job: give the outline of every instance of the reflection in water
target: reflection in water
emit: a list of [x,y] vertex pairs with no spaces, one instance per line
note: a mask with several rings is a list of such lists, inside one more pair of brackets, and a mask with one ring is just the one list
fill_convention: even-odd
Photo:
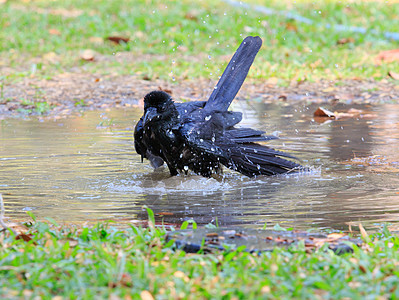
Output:
[[[260,177],[252,179],[227,170],[222,177],[209,179],[194,175],[171,177],[166,169],[154,172],[147,162],[142,164],[133,149],[132,130],[142,110],[99,112],[88,112],[81,117],[41,122],[35,119],[8,119],[0,121],[0,190],[6,203],[6,216],[23,219],[25,210],[31,211],[40,218],[49,217],[62,221],[115,219],[120,221],[147,219],[143,204],[162,216],[165,223],[180,224],[183,220],[194,218],[197,223],[204,224],[212,222],[221,225],[243,225],[253,227],[278,224],[304,229],[312,227],[343,229],[348,221],[361,221],[369,224],[382,221],[397,221],[399,209],[399,153],[399,127],[396,121],[399,113],[399,106],[359,107],[355,108],[370,110],[374,117],[363,117],[346,119],[319,124],[311,120],[315,106],[279,104],[250,104],[239,102],[234,109],[245,111],[243,124],[269,132],[280,132],[282,139],[270,142],[276,148],[293,152],[302,159],[302,163],[314,167],[315,171],[309,174],[274,177]],[[385,159],[382,164],[370,163],[376,154]],[[335,110],[349,107],[334,107]]]

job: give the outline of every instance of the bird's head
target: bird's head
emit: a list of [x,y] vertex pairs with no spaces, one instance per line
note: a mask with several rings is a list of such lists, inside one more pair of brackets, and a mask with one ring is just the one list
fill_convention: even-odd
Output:
[[170,95],[163,91],[159,90],[155,91],[153,91],[147,94],[144,98],[144,110],[148,109],[149,107],[153,107],[161,110],[164,106],[168,104],[173,103],[172,98]]
[[153,91],[149,93],[144,97],[144,116],[143,120],[144,124],[151,121],[163,119],[174,116],[178,114],[171,96],[163,91]]

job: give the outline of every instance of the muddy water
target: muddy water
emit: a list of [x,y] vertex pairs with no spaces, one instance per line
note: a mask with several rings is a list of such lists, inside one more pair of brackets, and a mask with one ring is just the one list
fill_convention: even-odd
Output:
[[[361,106],[354,107],[362,110],[361,115],[323,123],[319,123],[312,119],[315,105],[264,104],[240,102],[234,109],[244,111],[244,124],[273,133],[280,132],[281,139],[269,143],[280,149],[293,152],[302,159],[302,163],[312,167],[313,171],[307,174],[251,179],[227,170],[222,178],[208,179],[193,175],[170,177],[166,169],[154,172],[147,162],[141,163],[133,148],[132,132],[135,122],[141,114],[141,110],[98,112],[87,112],[82,115],[66,119],[41,121],[36,118],[20,119],[6,119],[0,121],[0,191],[3,195],[6,208],[6,216],[21,219],[25,218],[27,211],[31,211],[39,218],[51,217],[59,221],[112,220],[127,222],[146,219],[144,204],[163,216],[165,223],[179,224],[184,220],[193,218],[197,223],[204,224],[211,222],[221,225],[240,225],[252,227],[272,226],[277,223],[285,227],[346,229],[346,223],[360,221],[369,226],[387,221],[396,223],[399,219],[399,105]],[[352,105],[332,108],[347,111]]]

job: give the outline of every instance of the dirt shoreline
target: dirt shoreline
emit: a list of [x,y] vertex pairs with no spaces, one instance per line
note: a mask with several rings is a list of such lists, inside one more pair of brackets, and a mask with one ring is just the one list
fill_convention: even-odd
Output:
[[[142,100],[145,94],[154,89],[162,89],[172,94],[175,99],[194,100],[207,99],[215,84],[213,80],[204,79],[180,81],[171,83],[163,80],[146,80],[137,76],[97,76],[92,74],[70,73],[64,73],[47,80],[27,77],[18,82],[3,85],[0,101],[0,119],[8,117],[24,117],[28,115],[37,115],[65,117],[72,113],[84,110],[105,110],[111,108],[122,108],[142,105]],[[372,81],[347,80],[338,82],[323,80],[316,82],[294,82],[284,87],[278,86],[275,78],[263,81],[255,80],[247,80],[238,95],[238,99],[254,99],[265,102],[276,101],[286,101],[290,103],[300,101],[323,103],[369,103],[373,104],[397,102],[399,98],[399,84],[390,80]],[[43,112],[37,109],[37,103],[47,103],[49,109]]]

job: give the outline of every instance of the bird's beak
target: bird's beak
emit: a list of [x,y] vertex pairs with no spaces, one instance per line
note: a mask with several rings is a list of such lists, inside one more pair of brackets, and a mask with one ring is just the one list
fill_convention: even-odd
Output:
[[147,123],[152,121],[158,118],[159,118],[159,114],[157,112],[156,108],[152,107],[148,107],[150,108],[147,108],[143,119],[143,124],[146,125]]

